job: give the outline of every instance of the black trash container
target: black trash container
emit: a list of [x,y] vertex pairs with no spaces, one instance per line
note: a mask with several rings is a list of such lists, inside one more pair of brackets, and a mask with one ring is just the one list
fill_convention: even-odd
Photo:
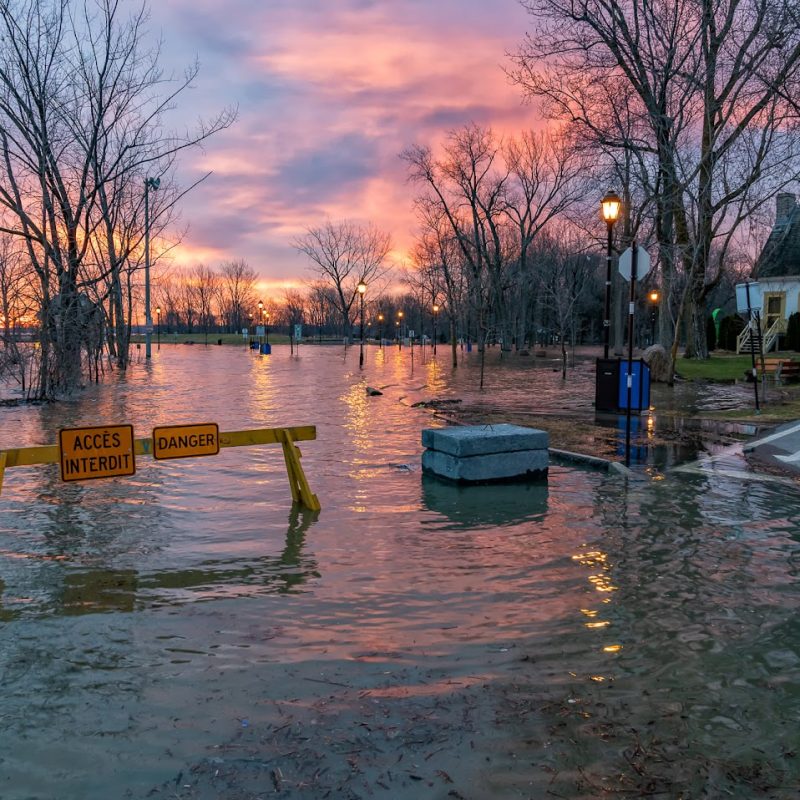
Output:
[[597,359],[596,366],[596,382],[595,405],[596,411],[617,413],[618,409],[620,372],[620,361],[616,359]]

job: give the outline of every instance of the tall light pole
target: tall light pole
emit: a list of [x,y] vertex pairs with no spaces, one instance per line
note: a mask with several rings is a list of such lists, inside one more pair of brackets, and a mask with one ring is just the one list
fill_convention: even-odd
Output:
[[434,303],[433,306],[433,353],[435,357],[437,350],[437,318],[440,307],[438,304]]
[[660,297],[658,290],[654,290],[649,293],[649,298],[651,305],[651,311],[650,315],[651,319],[651,340],[650,345],[655,344],[655,334],[656,312]]
[[609,190],[601,202],[601,218],[606,222],[607,228],[606,282],[605,287],[604,319],[603,323],[604,331],[604,359],[608,359],[609,355],[610,327],[611,297],[612,256],[613,238],[613,227],[619,217],[622,201],[616,193]]
[[160,178],[145,178],[144,183],[145,238],[145,298],[146,348],[145,357],[149,359],[151,354],[152,320],[150,306],[150,225],[149,202],[149,192],[157,190],[160,185]]
[[270,313],[264,309],[265,327],[265,343],[269,345],[269,327]]
[[379,326],[380,344],[380,348],[383,349],[383,329],[384,315],[380,312],[378,315]]
[[[263,330],[264,322],[264,305],[263,301],[259,300],[258,304],[259,314],[259,324]],[[259,344],[263,343],[263,334],[259,338]]]
[[402,348],[402,344],[403,326],[402,324],[404,313],[402,310],[398,312],[398,321],[399,331],[400,335],[398,341],[398,349],[401,350]]
[[357,290],[360,296],[360,350],[359,367],[363,369],[364,357],[364,298],[367,287],[363,281],[360,281],[357,286]]
[[161,311],[160,306],[156,306],[157,326],[157,348],[160,352],[160,327]]

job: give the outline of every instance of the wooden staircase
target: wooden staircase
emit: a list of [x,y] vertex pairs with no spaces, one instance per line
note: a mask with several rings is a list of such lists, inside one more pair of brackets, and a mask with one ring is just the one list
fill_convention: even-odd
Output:
[[[755,319],[752,319],[739,335],[737,338],[737,354],[744,353],[749,353],[754,350],[758,353],[758,341],[757,324]],[[787,327],[787,320],[779,318],[767,329],[761,328],[761,339],[764,354],[771,351],[775,347],[779,336],[786,333]]]

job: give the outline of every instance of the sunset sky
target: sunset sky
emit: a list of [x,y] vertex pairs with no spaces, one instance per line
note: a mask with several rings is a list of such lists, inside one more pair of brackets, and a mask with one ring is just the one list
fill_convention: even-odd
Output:
[[517,131],[535,124],[534,109],[523,104],[519,90],[510,85],[501,68],[523,37],[528,19],[516,0],[318,0],[171,0],[152,6],[152,32],[164,38],[164,67],[178,72],[197,56],[202,67],[195,89],[182,98],[177,119],[187,125],[228,105],[239,105],[239,118],[233,128],[218,135],[204,150],[184,155],[179,176],[185,184],[211,169],[214,174],[182,203],[182,221],[191,227],[175,257],[181,263],[215,265],[228,258],[245,258],[269,285],[282,286],[310,277],[306,261],[289,245],[294,236],[326,219],[372,220],[393,234],[396,261],[403,261],[414,236],[412,192],[398,154],[411,143],[437,144],[448,130],[472,120],[500,131]]

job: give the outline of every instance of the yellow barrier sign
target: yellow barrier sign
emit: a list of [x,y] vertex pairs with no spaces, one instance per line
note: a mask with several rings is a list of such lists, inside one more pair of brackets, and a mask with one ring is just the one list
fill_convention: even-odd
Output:
[[[312,426],[296,426],[284,428],[268,428],[218,432],[215,424],[204,425],[174,426],[155,429],[153,438],[133,439],[132,425],[121,425],[66,429],[60,431],[58,444],[19,448],[0,449],[0,491],[6,469],[33,465],[61,463],[62,479],[70,481],[135,474],[135,456],[150,456],[160,431],[166,431],[172,435],[181,430],[188,436],[197,435],[197,440],[176,438],[173,446],[167,438],[166,447],[160,448],[166,452],[179,453],[184,445],[197,448],[191,455],[212,455],[210,436],[213,428],[216,449],[278,444],[282,446],[287,475],[293,501],[313,511],[321,510],[319,499],[311,490],[301,462],[301,453],[297,443],[316,440],[316,428]],[[206,452],[197,452],[204,447]]]
[[135,474],[134,435],[132,425],[113,425],[59,430],[59,441],[61,476],[63,481],[75,481],[120,476],[129,476]]
[[170,459],[214,455],[218,454],[220,449],[219,436],[219,429],[216,423],[157,427],[153,429],[153,457],[157,459]]

